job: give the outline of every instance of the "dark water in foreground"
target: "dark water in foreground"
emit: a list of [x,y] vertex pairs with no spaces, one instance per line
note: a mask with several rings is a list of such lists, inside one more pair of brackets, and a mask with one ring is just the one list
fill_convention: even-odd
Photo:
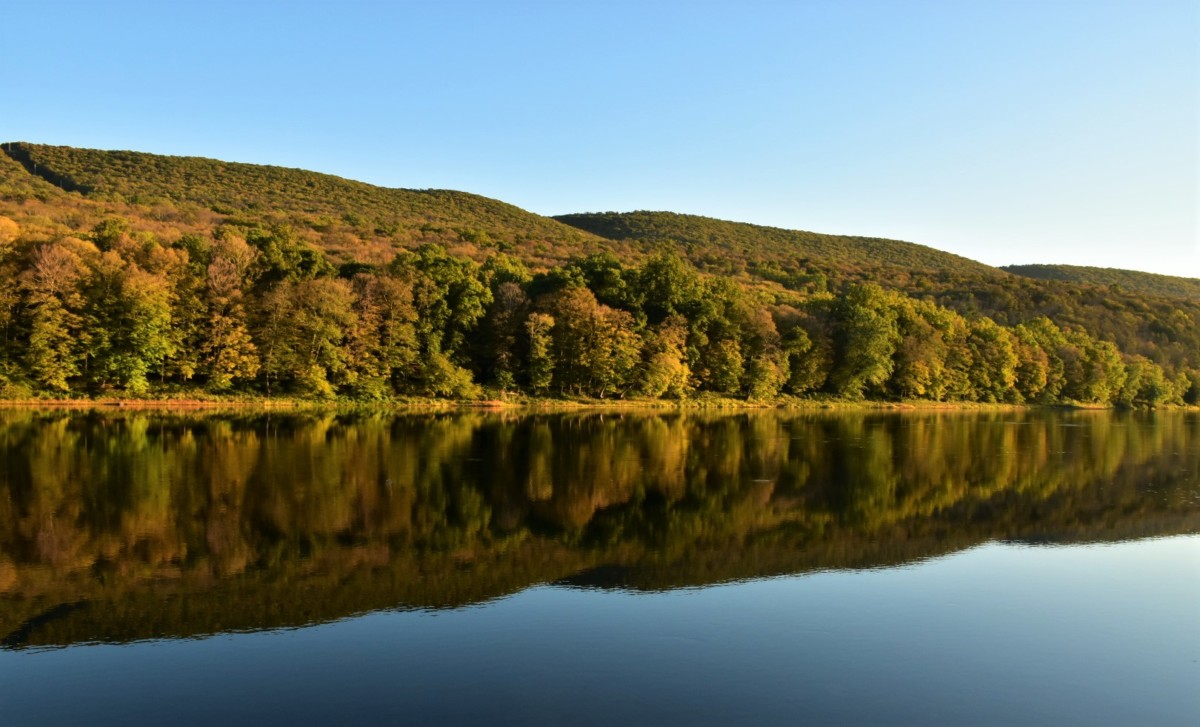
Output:
[[778,414],[316,415],[259,416],[0,412],[0,724],[416,723],[1085,724],[1171,725],[1200,723],[1200,418],[1193,414],[1054,413],[855,415]]

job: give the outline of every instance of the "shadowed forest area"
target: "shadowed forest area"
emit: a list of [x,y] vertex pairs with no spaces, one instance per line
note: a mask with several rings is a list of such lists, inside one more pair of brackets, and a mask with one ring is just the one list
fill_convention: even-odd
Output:
[[824,569],[878,567],[938,556],[994,540],[1065,543],[1171,535],[1200,531],[1200,420],[1192,413],[1049,412],[864,414],[702,413],[448,414],[444,415],[318,414],[269,415],[9,411],[0,412],[0,634],[7,647],[129,640],[300,625],[381,609],[456,607],[502,596],[541,583],[654,590]]

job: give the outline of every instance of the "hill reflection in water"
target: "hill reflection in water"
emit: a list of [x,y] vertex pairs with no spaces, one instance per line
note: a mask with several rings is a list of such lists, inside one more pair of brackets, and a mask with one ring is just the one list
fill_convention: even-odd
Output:
[[1087,542],[1200,532],[1200,416],[1184,413],[1053,412],[856,414],[743,413],[363,414],[193,414],[12,410],[0,412],[0,632],[4,648],[126,641],[305,625],[383,609],[436,609],[476,603],[548,582],[590,587],[656,590],[818,570],[889,566],[951,553],[988,541]]

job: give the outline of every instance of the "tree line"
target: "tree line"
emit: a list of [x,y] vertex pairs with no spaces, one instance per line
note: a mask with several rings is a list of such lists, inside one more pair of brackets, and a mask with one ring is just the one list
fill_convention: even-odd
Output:
[[[634,212],[566,215],[555,218],[602,236],[625,249],[642,249],[666,242],[680,249],[703,273],[763,279],[800,293],[820,292],[831,286],[841,289],[849,282],[873,283],[911,296],[930,299],[969,318],[986,316],[1003,325],[1012,326],[1044,317],[1113,342],[1126,354],[1140,354],[1174,371],[1200,368],[1200,298],[1196,294],[1200,281],[1136,272],[1062,266],[1031,266],[1040,269],[1054,269],[1063,275],[1024,277],[920,245],[898,241],[794,231],[664,212]],[[1027,274],[1030,265],[1008,270]]]
[[0,223],[0,329],[3,333],[0,379],[5,395],[144,395],[196,391],[383,401],[415,395],[464,399],[510,394],[608,399],[638,397],[679,399],[708,395],[771,401],[784,396],[1032,403],[1078,402],[1135,406],[1196,402],[1200,394],[1200,371],[1169,370],[1142,356],[1123,353],[1114,344],[1042,317],[1010,328],[866,282],[830,290],[790,291],[700,272],[668,246],[633,265],[603,252],[540,271],[501,251],[477,262],[431,243],[397,253],[388,264],[334,263],[285,225],[258,227],[220,226],[210,235],[185,234],[171,241],[131,229],[127,220],[111,216],[86,235],[27,241],[10,219]]

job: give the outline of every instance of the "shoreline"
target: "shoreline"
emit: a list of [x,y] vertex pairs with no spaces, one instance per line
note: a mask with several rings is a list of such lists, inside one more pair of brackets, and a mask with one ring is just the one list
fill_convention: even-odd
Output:
[[[760,402],[721,398],[676,400],[584,400],[532,399],[507,400],[493,399],[469,400],[422,399],[382,402],[362,402],[343,400],[273,399],[228,399],[165,398],[161,399],[89,398],[48,399],[27,398],[23,399],[0,399],[0,409],[141,410],[194,411],[228,409],[272,411],[334,410],[356,409],[441,412],[458,411],[500,411],[504,412],[570,410],[706,411],[711,410],[878,411],[942,411],[955,412],[978,411],[1013,411],[1042,409],[1084,411],[1116,411],[1118,407],[1095,404],[1024,404],[977,402],[806,400],[802,399]],[[1200,405],[1167,405],[1157,408],[1169,410],[1200,411]]]

